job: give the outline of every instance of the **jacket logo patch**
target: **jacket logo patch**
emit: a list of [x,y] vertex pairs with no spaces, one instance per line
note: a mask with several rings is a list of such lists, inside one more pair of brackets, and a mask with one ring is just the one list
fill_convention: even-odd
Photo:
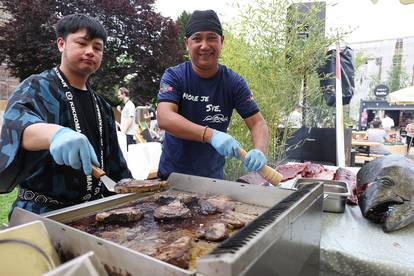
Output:
[[170,85],[165,83],[161,83],[160,86],[160,93],[169,92],[173,91],[173,87]]

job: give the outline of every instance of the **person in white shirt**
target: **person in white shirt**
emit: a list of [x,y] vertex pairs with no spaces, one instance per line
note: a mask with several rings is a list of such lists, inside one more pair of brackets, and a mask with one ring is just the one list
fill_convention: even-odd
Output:
[[118,90],[117,95],[118,99],[122,101],[125,105],[121,113],[121,132],[125,133],[126,134],[127,144],[127,149],[130,144],[135,144],[135,142],[133,138],[135,133],[136,128],[135,117],[135,106],[129,97],[129,91],[128,89],[124,87],[120,87]]
[[385,113],[385,117],[382,120],[382,126],[384,130],[389,130],[395,126],[394,120],[388,115],[390,114]]
[[407,154],[409,154],[410,149],[414,142],[414,121],[413,119],[409,119],[408,118],[407,123],[405,130],[407,133],[406,139],[407,149]]

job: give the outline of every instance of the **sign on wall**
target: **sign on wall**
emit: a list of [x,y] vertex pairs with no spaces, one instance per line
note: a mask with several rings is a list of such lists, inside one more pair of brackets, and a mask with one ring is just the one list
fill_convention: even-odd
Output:
[[389,87],[383,84],[379,84],[381,85],[377,85],[374,89],[374,95],[379,98],[383,98],[387,96],[389,93]]

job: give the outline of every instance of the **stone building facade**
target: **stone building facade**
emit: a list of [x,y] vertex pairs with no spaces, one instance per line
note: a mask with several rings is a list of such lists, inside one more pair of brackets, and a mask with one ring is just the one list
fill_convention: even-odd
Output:
[[388,84],[390,76],[390,71],[398,54],[400,57],[400,65],[404,79],[404,86],[414,86],[414,36],[410,37],[407,37],[383,40],[362,42],[349,44],[349,45],[354,51],[355,55],[359,54],[365,57],[365,61],[358,69],[355,73],[355,93],[350,105],[351,117],[358,122],[360,105],[361,100],[374,100],[373,90],[376,84]]

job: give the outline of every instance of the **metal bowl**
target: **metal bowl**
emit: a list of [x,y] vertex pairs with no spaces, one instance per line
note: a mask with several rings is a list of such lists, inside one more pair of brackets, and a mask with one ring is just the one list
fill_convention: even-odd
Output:
[[341,213],[345,211],[346,201],[347,197],[351,195],[350,190],[346,182],[335,180],[326,180],[314,179],[298,178],[292,187],[294,189],[299,189],[305,185],[310,184],[315,182],[324,184],[324,194],[323,211],[326,212]]

